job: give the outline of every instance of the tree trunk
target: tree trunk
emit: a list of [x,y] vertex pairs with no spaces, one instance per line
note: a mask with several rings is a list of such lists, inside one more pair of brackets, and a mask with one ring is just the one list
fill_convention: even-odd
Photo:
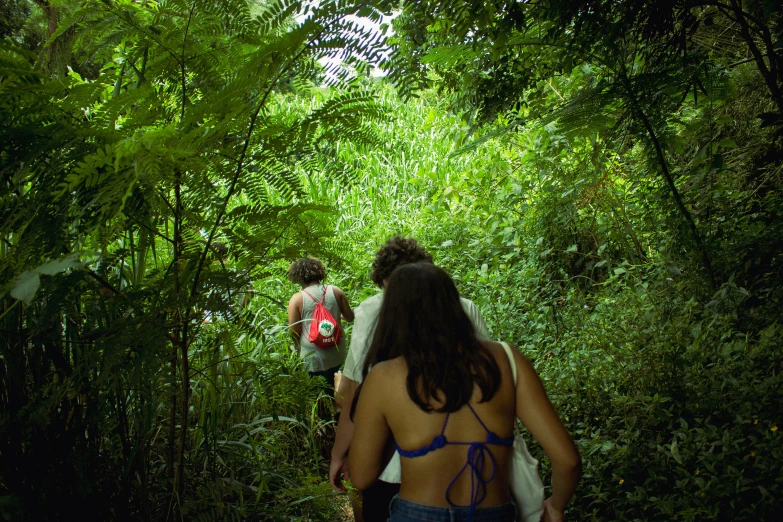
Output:
[[[67,67],[70,61],[74,34],[73,30],[69,29],[48,45],[42,52],[40,60],[42,71],[51,76],[63,76],[67,74]],[[59,19],[58,9],[46,0],[33,0],[42,9],[47,20],[47,41],[51,38],[58,29]]]
[[[174,284],[177,303],[175,320],[177,325],[173,334],[172,371],[175,371],[179,357],[181,357],[181,373],[182,383],[181,390],[180,427],[179,437],[176,446],[177,450],[174,471],[173,493],[181,503],[184,486],[184,456],[187,433],[189,398],[189,371],[187,330],[189,318],[189,306],[182,307],[182,298],[181,271],[185,267],[181,255],[184,247],[182,230],[183,226],[182,181],[182,174],[178,169],[175,174],[174,268]],[[169,441],[170,449],[174,451],[175,441],[173,437],[174,431],[169,431],[172,437]],[[178,407],[175,394],[171,406],[173,412]]]

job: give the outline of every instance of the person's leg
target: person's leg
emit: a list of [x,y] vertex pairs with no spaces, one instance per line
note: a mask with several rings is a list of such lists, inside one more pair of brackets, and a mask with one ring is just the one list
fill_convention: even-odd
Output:
[[334,396],[335,373],[339,370],[340,366],[339,365],[325,371],[324,376],[327,382],[328,389],[331,397],[335,397]]
[[364,522],[386,522],[390,515],[389,506],[393,497],[399,493],[400,483],[389,483],[378,480],[371,486],[363,491],[362,511]]
[[317,409],[319,418],[326,421],[331,421],[328,428],[325,428],[323,432],[328,443],[323,445],[321,449],[324,459],[328,460],[330,455],[331,447],[335,435],[335,431],[339,417],[339,412],[333,413],[333,409],[335,390],[334,386],[335,374],[340,367],[339,365],[324,371],[309,372],[311,377],[323,377],[326,381],[326,392],[331,400],[319,400]]
[[364,522],[362,514],[362,492],[358,490],[349,490],[348,494],[351,502],[351,505],[354,517],[354,522]]
[[326,380],[327,388],[327,392],[330,397],[334,400],[335,386],[335,373],[339,370],[340,366],[339,365],[332,368],[324,371],[308,372],[312,378],[318,377],[322,377]]

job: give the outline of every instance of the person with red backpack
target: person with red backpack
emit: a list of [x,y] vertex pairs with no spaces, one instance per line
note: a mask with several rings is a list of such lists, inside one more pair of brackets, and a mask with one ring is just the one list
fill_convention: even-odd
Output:
[[290,265],[287,276],[289,281],[301,286],[301,290],[294,294],[290,299],[288,307],[288,316],[289,330],[310,375],[324,377],[329,387],[329,393],[334,398],[334,376],[345,359],[346,351],[344,334],[341,319],[353,322],[354,314],[343,291],[334,285],[324,285],[326,270],[322,262],[315,258],[309,257],[299,259]]

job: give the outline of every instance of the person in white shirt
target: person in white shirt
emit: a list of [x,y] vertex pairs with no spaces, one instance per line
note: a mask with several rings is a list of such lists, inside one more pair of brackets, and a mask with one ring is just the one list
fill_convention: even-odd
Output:
[[[382,292],[365,300],[354,310],[355,320],[349,349],[337,393],[346,408],[350,408],[355,392],[362,380],[362,371],[375,329],[384,294]],[[377,482],[363,492],[362,520],[354,507],[357,522],[384,522],[388,519],[390,501],[399,491],[401,475],[399,455],[395,452]],[[431,255],[413,239],[396,236],[385,243],[376,254],[371,277],[380,288],[384,288],[392,272],[401,265],[420,262],[432,262]],[[350,472],[348,468],[347,453],[353,438],[354,426],[349,415],[341,415],[331,456],[329,479],[334,489],[345,492],[342,479],[349,480]],[[479,340],[490,340],[486,325],[477,306],[468,299],[460,298],[461,306],[471,320]]]

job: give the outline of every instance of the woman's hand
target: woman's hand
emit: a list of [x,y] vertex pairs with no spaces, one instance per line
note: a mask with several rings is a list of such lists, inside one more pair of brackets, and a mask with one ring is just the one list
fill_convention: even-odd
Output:
[[342,480],[350,480],[348,465],[348,461],[345,455],[339,458],[333,458],[330,463],[329,480],[334,489],[341,492],[346,492],[347,490],[342,483]]
[[551,498],[547,498],[544,503],[544,508],[541,519],[541,522],[564,522],[564,512],[553,507],[551,502]]

